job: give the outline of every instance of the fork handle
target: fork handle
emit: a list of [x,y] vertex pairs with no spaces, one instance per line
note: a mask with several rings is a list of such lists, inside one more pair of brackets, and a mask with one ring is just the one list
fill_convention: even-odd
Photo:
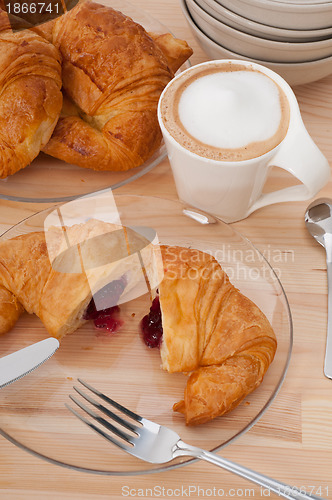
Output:
[[321,497],[305,493],[296,488],[271,478],[228,460],[218,455],[187,444],[180,440],[177,444],[177,449],[176,456],[187,455],[202,459],[236,474],[273,492],[282,497],[292,500],[308,499],[315,500],[325,500]]

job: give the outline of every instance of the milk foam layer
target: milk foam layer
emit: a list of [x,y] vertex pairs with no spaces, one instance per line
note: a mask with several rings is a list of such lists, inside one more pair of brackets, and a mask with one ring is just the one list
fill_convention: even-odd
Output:
[[277,132],[281,119],[281,109],[278,88],[271,79],[261,73],[244,71],[229,72],[209,74],[198,79],[183,91],[178,104],[179,117],[184,127],[193,137],[206,144],[219,148],[238,148],[246,146],[253,142],[263,141],[268,139]]
[[162,97],[160,109],[164,125],[176,141],[188,150],[206,158],[225,161],[240,161],[258,157],[275,148],[284,138],[288,129],[290,112],[287,97],[281,88],[268,76],[256,69],[232,62],[212,64],[201,69],[199,66],[192,68],[171,83]]

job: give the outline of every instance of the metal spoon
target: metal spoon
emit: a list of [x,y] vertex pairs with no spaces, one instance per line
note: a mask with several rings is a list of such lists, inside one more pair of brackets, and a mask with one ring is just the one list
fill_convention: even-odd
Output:
[[315,239],[319,243],[326,249],[327,266],[328,290],[328,320],[327,337],[324,370],[324,375],[332,380],[332,199],[322,198],[315,201],[309,205],[305,214],[305,223],[308,230]]

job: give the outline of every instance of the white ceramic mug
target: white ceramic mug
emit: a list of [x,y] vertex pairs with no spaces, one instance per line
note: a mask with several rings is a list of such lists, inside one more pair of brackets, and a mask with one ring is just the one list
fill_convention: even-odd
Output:
[[[280,202],[305,200],[313,197],[327,182],[330,176],[330,168],[327,160],[310,137],[303,123],[296,98],[292,90],[283,78],[271,70],[255,63],[244,61],[221,60],[206,62],[188,69],[170,82],[164,91],[159,102],[158,113],[159,122],[163,135],[174,177],[179,198],[195,207],[217,216],[226,222],[234,222],[245,218],[261,207]],[[268,76],[278,84],[287,96],[290,107],[290,119],[287,133],[282,142],[275,148],[261,156],[251,159],[239,161],[218,161],[202,157],[186,149],[173,138],[164,125],[161,115],[160,104],[164,94],[174,81],[186,74],[190,77],[190,72],[198,67],[206,68],[210,65],[224,64],[230,62],[259,70]],[[288,171],[302,183],[266,194],[261,194],[269,172],[274,165]]]

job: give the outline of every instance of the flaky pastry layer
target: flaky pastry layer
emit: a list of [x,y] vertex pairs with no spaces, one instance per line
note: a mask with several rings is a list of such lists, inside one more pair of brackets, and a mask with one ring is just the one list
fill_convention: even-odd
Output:
[[174,410],[184,414],[188,425],[201,424],[230,411],[235,407],[262,382],[264,376],[275,355],[277,343],[272,327],[263,313],[253,302],[239,292],[230,282],[227,275],[213,256],[199,250],[164,246],[162,252],[165,274],[159,289],[163,328],[163,340],[161,346],[162,367],[169,372],[190,372],[183,400],[174,405]]

